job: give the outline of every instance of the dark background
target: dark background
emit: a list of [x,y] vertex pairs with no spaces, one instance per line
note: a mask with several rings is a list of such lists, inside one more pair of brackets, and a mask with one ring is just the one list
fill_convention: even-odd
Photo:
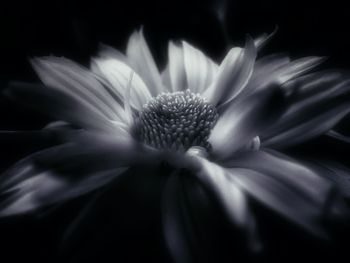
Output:
[[[165,64],[167,43],[169,39],[184,39],[203,50],[207,54],[217,60],[222,58],[230,44],[242,44],[247,33],[256,36],[265,32],[270,33],[278,26],[278,32],[268,46],[264,49],[263,54],[274,52],[287,52],[294,58],[306,55],[315,55],[330,56],[322,68],[350,68],[349,9],[344,1],[337,0],[329,1],[276,0],[254,1],[221,1],[185,0],[157,2],[153,1],[112,1],[108,0],[90,1],[65,0],[55,1],[14,1],[1,2],[0,15],[0,81],[1,89],[5,89],[7,81],[16,80],[32,82],[38,81],[28,62],[29,57],[48,55],[65,56],[88,66],[89,57],[95,54],[99,43],[104,43],[124,50],[128,36],[136,29],[143,25],[146,38],[161,66]],[[52,224],[52,220],[41,220],[39,225],[34,218],[9,220],[0,225],[1,244],[0,249],[0,262],[11,262],[20,259],[35,259],[41,262],[52,262],[58,237],[75,215],[74,210],[86,200],[78,200],[66,206],[66,212],[55,212],[58,219]],[[290,257],[294,260],[313,259],[330,261],[341,254],[342,240],[325,252],[323,245],[311,242],[308,238],[296,238],[292,235],[282,234],[275,236],[280,230],[273,230],[271,240],[279,240],[285,244],[275,250],[273,258],[285,261]],[[41,128],[50,120],[45,114],[32,111],[15,104],[0,96],[0,130],[31,130]],[[35,150],[46,146],[51,143],[23,139],[19,142],[16,138],[5,137],[1,141],[1,158],[0,167],[2,171],[16,160]],[[157,247],[150,245],[146,248],[160,252],[163,248],[160,240]],[[225,16],[224,27],[218,18],[218,13]],[[343,157],[344,149],[338,152],[339,157]],[[273,241],[275,246],[280,242]],[[6,261],[5,257],[13,259]],[[311,251],[307,254],[309,246]]]
[[[308,55],[320,55],[330,57],[323,67],[350,68],[350,53],[347,49],[350,45],[348,14],[349,9],[344,1],[337,0],[329,1],[310,1],[294,0],[280,1],[276,0],[254,1],[237,0],[233,1],[194,0],[162,1],[113,1],[109,0],[89,1],[66,0],[54,1],[3,1],[0,10],[0,31],[1,35],[0,48],[0,79],[3,83],[9,80],[38,81],[28,62],[29,57],[48,55],[64,56],[88,65],[89,57],[95,54],[99,43],[105,43],[124,51],[127,38],[133,31],[143,25],[146,37],[162,68],[166,58],[167,40],[172,39],[185,39],[215,59],[220,60],[227,49],[227,37],[231,44],[243,44],[246,33],[255,36],[265,32],[270,33],[278,26],[279,30],[271,43],[264,49],[263,53],[280,52],[287,52],[293,57]],[[0,106],[1,129],[27,129],[42,125],[42,119],[29,114],[2,102]],[[219,22],[217,14],[218,10],[225,15],[225,31]]]

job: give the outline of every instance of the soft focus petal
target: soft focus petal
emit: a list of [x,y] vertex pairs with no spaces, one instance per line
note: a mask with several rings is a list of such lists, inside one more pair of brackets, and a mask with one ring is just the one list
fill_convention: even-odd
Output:
[[281,54],[277,53],[279,54],[274,54],[263,57],[257,60],[254,66],[253,73],[246,88],[241,92],[240,97],[244,95],[250,94],[251,92],[255,92],[257,87],[259,87],[263,83],[271,83],[271,75],[274,75],[276,71],[286,65],[290,62],[290,58],[285,54]]
[[232,48],[224,59],[219,68],[215,79],[213,83],[204,91],[203,96],[214,105],[222,104],[235,98],[244,88],[247,84],[250,78],[253,71],[256,55],[256,49],[254,43],[252,39],[248,38],[244,49],[240,48]]
[[152,55],[143,35],[142,29],[138,32],[134,32],[129,39],[127,46],[127,56],[131,64],[135,70],[142,78],[146,84],[152,96],[155,96],[159,94],[164,91],[158,68],[157,67]]
[[90,192],[107,184],[124,172],[127,168],[117,168],[111,170],[93,173],[87,175],[76,180],[67,179],[51,171],[43,171],[29,177],[5,192],[6,196],[5,200],[0,207],[0,216],[8,216],[21,214],[31,212],[40,208],[62,201],[74,198]]
[[188,44],[187,42],[183,41],[182,44],[183,47],[184,63],[187,78],[187,87],[194,93],[202,93],[212,82],[216,75],[218,70],[218,66],[214,62],[208,58],[199,50]]
[[272,178],[289,187],[295,189],[300,195],[305,197],[321,205],[325,203],[331,188],[329,181],[325,179],[314,171],[304,165],[289,157],[279,153],[274,152],[256,151],[251,151],[237,156],[227,164],[231,167],[234,167],[251,169],[269,176]]
[[125,124],[110,120],[92,105],[85,101],[78,98],[80,97],[73,97],[66,94],[60,90],[50,89],[42,85],[38,85],[23,83],[10,83],[8,88],[5,92],[5,94],[16,101],[21,103],[27,106],[32,107],[56,118],[84,128],[117,134],[126,132],[124,128]]
[[229,178],[252,196],[265,205],[280,213],[288,219],[298,224],[318,236],[325,237],[326,235],[321,223],[323,207],[318,204],[316,204],[311,200],[301,195],[297,189],[283,183],[271,176],[248,169],[238,168],[229,169],[230,176]]
[[268,129],[262,136],[264,145],[274,147],[285,147],[300,143],[304,141],[320,135],[326,132],[330,129],[348,113],[350,109],[350,91],[350,79],[346,74],[331,72],[318,72],[293,81],[286,88],[290,89],[290,106],[286,112],[279,121]]
[[317,66],[325,60],[325,58],[319,57],[307,57],[295,60],[290,62],[288,56],[281,54],[275,54],[273,55],[267,56],[257,61],[256,66],[255,64],[254,72],[245,90],[244,89],[244,94],[248,94],[264,89],[268,88],[273,83],[278,83],[283,84],[292,79],[300,76],[311,70]]
[[196,170],[194,171],[195,175],[203,185],[207,191],[215,196],[222,206],[230,221],[236,226],[243,229],[247,235],[250,248],[254,249],[258,249],[259,245],[257,234],[255,231],[255,220],[249,208],[245,192],[237,183],[229,179],[230,174],[222,167],[201,157],[191,154],[191,156],[198,165]]
[[72,142],[35,153],[20,161],[1,176],[0,187],[0,193],[4,196],[2,205],[4,210],[3,215],[7,214],[11,211],[20,213],[25,212],[25,205],[19,209],[19,204],[33,204],[33,206],[27,206],[30,210],[38,208],[47,204],[60,201],[78,196],[86,193],[104,185],[114,178],[112,174],[117,175],[124,170],[117,170],[121,168],[136,164],[152,166],[159,162],[159,157],[156,152],[137,144],[130,138],[117,138],[116,137],[84,132],[77,135],[73,134]]
[[248,143],[256,136],[258,135],[280,116],[281,111],[283,107],[283,97],[278,87],[272,87],[269,89],[255,93],[235,103],[231,103],[225,111],[221,115],[210,135],[209,140],[213,148],[213,152],[216,157],[221,160],[225,160],[232,156],[235,152]]
[[190,224],[188,215],[185,210],[186,205],[183,196],[183,192],[184,190],[181,185],[180,179],[178,174],[173,174],[168,180],[163,192],[162,201],[162,217],[165,239],[169,250],[175,262],[192,262],[192,253],[191,239],[193,239],[193,230]]
[[163,85],[165,91],[168,92],[172,92],[172,87],[170,74],[169,67],[169,63],[162,72],[161,74],[161,78]]
[[310,165],[314,164],[315,169],[319,169],[320,172],[322,172],[323,177],[326,178],[332,182],[336,183],[335,184],[339,189],[342,195],[349,199],[350,195],[350,169],[344,165],[338,162],[334,161],[327,160],[321,159],[315,159],[317,160],[312,160],[310,161]]
[[[92,70],[107,80],[111,87],[111,92],[113,92],[115,96],[119,98],[123,98],[128,82],[130,75],[130,73],[134,71],[132,68],[122,61],[114,58],[108,58],[100,57],[92,60]],[[134,73],[131,85],[131,105],[138,110],[142,109],[143,105],[147,103],[151,98],[151,94],[143,81],[138,74]]]
[[224,169],[217,165],[203,158],[198,158],[202,166],[200,170],[195,174],[199,179],[209,190],[214,192],[217,197],[219,198],[225,209],[225,210],[232,221],[239,226],[244,226],[248,221],[250,215],[245,194],[239,186],[227,179],[227,173]]
[[76,100],[86,104],[88,104],[101,114],[112,120],[123,120],[122,112],[118,103],[116,103],[100,82],[86,69],[70,60],[57,57],[46,57],[42,58],[36,58],[31,61],[33,66],[40,78],[46,86],[57,89]]
[[273,32],[269,34],[265,33],[254,39],[254,43],[257,49],[259,50],[263,48],[271,39],[277,32],[278,31],[278,27],[277,26]]
[[188,88],[187,86],[186,71],[185,72],[184,56],[183,49],[179,46],[170,41],[168,47],[168,56],[169,64],[168,64],[171,87],[171,88],[173,92],[178,91],[184,90]]

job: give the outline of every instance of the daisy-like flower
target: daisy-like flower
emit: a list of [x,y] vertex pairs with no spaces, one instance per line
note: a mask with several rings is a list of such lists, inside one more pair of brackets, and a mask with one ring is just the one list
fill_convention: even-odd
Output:
[[[106,186],[123,176],[131,167],[151,167],[166,166],[171,172],[167,178],[159,204],[162,208],[162,219],[165,239],[171,255],[178,262],[187,262],[188,248],[184,237],[189,232],[182,228],[186,224],[183,213],[196,213],[181,208],[187,204],[177,198],[185,192],[203,203],[208,195],[217,202],[231,223],[245,232],[251,248],[258,246],[255,217],[249,200],[255,200],[317,236],[327,236],[324,220],[343,212],[342,203],[333,197],[337,187],[322,174],[321,170],[312,168],[277,151],[286,147],[298,144],[327,132],[349,111],[348,82],[344,73],[327,71],[304,75],[323,61],[323,57],[309,57],[293,60],[281,53],[257,58],[257,52],[270,36],[265,35],[255,40],[248,37],[244,48],[232,47],[219,66],[199,50],[186,42],[176,43],[170,42],[168,49],[168,63],[165,69],[160,73],[141,30],[131,35],[125,55],[104,45],[98,57],[92,58],[90,70],[64,58],[54,57],[34,58],[31,63],[45,86],[12,84],[6,93],[16,100],[46,112],[60,121],[48,125],[42,132],[55,132],[61,136],[62,144],[33,154],[20,161],[1,176],[1,191],[6,198],[1,207],[1,216],[7,216],[31,212],[43,207],[74,198]],[[192,184],[183,183],[190,177]],[[165,180],[160,174],[154,174],[161,180]]]

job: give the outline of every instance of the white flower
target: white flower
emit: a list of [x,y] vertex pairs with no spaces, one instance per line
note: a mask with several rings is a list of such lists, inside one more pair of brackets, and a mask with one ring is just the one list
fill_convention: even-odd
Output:
[[2,175],[1,189],[8,197],[1,208],[1,215],[6,216],[34,211],[41,207],[79,196],[104,186],[121,176],[131,167],[156,166],[166,162],[174,171],[168,179],[163,192],[163,215],[164,233],[170,250],[175,259],[181,261],[186,246],[181,243],[181,233],[175,233],[173,224],[178,224],[179,215],[171,211],[177,189],[188,192],[192,189],[178,187],[184,179],[180,172],[182,168],[189,172],[206,194],[214,196],[232,223],[246,231],[251,241],[256,238],[254,215],[247,201],[252,198],[276,211],[295,223],[317,235],[326,236],[322,223],[323,213],[328,206],[336,210],[340,204],[330,202],[329,196],[334,192],[334,185],[320,174],[319,170],[314,170],[274,150],[299,143],[327,132],[348,112],[348,98],[344,97],[339,104],[339,98],[347,92],[349,86],[346,77],[336,72],[320,72],[302,76],[320,63],[324,59],[317,57],[308,57],[292,61],[282,53],[256,59],[258,49],[269,36],[254,40],[247,38],[245,48],[233,47],[218,65],[196,48],[185,42],[177,44],[170,41],[168,51],[168,65],[160,74],[142,33],[136,31],[128,40],[126,55],[104,45],[98,57],[92,59],[90,70],[66,59],[55,57],[36,58],[31,62],[45,86],[13,84],[7,93],[17,100],[44,111],[62,121],[49,125],[43,132],[53,131],[62,135],[63,144],[34,154],[21,161]]

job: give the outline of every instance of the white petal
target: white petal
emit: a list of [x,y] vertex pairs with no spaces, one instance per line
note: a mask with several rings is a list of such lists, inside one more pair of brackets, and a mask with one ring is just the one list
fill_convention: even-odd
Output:
[[317,66],[326,59],[322,57],[307,57],[295,60],[289,63],[284,63],[283,59],[278,62],[279,67],[275,67],[272,63],[270,68],[269,66],[268,71],[264,72],[262,67],[262,74],[255,79],[256,84],[254,90],[258,90],[263,89],[269,86],[272,82],[277,83],[283,84],[292,79],[302,75],[311,70]]
[[301,196],[304,196],[321,205],[325,203],[331,188],[331,183],[320,176],[314,171],[293,159],[279,153],[259,151],[251,151],[236,157],[228,163],[230,167],[247,168],[267,175],[299,192]]
[[213,153],[218,159],[223,160],[230,158],[234,153],[248,143],[263,130],[267,127],[279,117],[283,106],[283,98],[278,87],[271,87],[271,88],[251,95],[235,103],[231,103],[229,107],[223,112],[212,131],[208,141],[210,142],[213,148]]
[[215,194],[220,200],[230,218],[234,222],[239,226],[243,226],[248,220],[247,219],[249,216],[249,210],[247,205],[247,201],[245,195],[240,187],[232,181],[228,180],[226,171],[219,166],[213,163],[202,158],[198,158],[200,159],[202,166],[201,170],[195,174],[203,184],[207,186],[207,188],[214,192]]
[[229,179],[227,172],[224,168],[204,158],[192,151],[188,151],[187,155],[189,159],[193,164],[189,169],[191,169],[199,180],[208,191],[218,198],[228,216],[233,223],[241,227],[248,227],[251,222],[251,216],[246,198],[244,193],[240,187]]
[[20,83],[10,83],[8,88],[4,93],[11,98],[25,105],[42,111],[60,120],[64,120],[72,124],[85,128],[118,134],[121,127],[116,120],[115,123],[104,115],[89,103],[84,100],[79,100],[80,97],[73,97],[66,94],[60,90],[52,89],[39,85]]
[[64,177],[57,175],[51,171],[40,172],[27,178],[7,191],[11,193],[10,197],[6,198],[2,208],[0,210],[0,216],[8,216],[21,214],[30,212],[52,204],[74,198],[83,195],[107,184],[124,172],[125,172],[126,168],[118,168],[116,169],[94,173],[79,180],[74,180],[72,181]]
[[32,60],[31,62],[38,75],[45,85],[57,89],[78,100],[85,101],[106,117],[112,120],[120,120],[118,109],[118,105],[112,98],[101,84],[88,70],[77,64],[67,59],[55,57],[48,57],[44,58],[37,58]]
[[288,82],[284,89],[289,89],[290,97],[290,102],[285,113],[280,120],[266,130],[261,136],[263,140],[263,144],[275,147],[286,147],[312,138],[320,135],[326,132],[330,129],[349,112],[349,95],[350,81],[347,74],[330,72],[317,72],[319,73],[310,74],[292,81]]
[[[130,73],[133,72],[133,69],[123,62],[119,60],[112,58],[93,59],[92,64],[99,70],[102,75],[112,86],[117,97],[123,98],[125,89],[127,88],[127,84],[130,76]],[[142,109],[143,105],[147,103],[151,99],[151,95],[148,89],[143,81],[138,74],[135,73],[131,85],[131,106],[138,110]]]
[[268,138],[264,138],[263,142],[263,146],[267,146],[275,148],[284,148],[289,146],[298,144],[325,133],[331,129],[342,119],[350,112],[350,106],[347,102],[346,104],[340,104],[322,112],[318,115],[303,122],[302,120],[296,123],[291,122],[292,126],[280,132],[275,135]]
[[138,32],[134,32],[129,39],[127,47],[127,56],[130,62],[133,66],[135,70],[142,78],[146,84],[153,97],[159,94],[164,91],[158,69],[148,46],[143,35],[142,29]]
[[350,195],[350,169],[341,164],[336,162],[321,160],[316,160],[317,167],[322,167],[326,169],[325,171],[321,171],[323,172],[323,176],[332,182],[334,182],[339,189],[342,195],[349,199]]
[[182,44],[183,48],[184,62],[186,72],[187,80],[187,87],[194,93],[202,93],[212,82],[218,71],[218,66],[201,52],[201,51],[188,44],[187,42],[183,41]]
[[29,212],[29,210],[37,209],[48,204],[73,198],[94,190],[108,183],[113,180],[130,165],[157,165],[160,159],[158,153],[146,147],[143,147],[130,138],[102,135],[99,133],[92,133],[82,132],[78,134],[71,134],[73,143],[67,143],[63,145],[50,148],[33,154],[20,161],[7,171],[0,178],[0,194],[6,197],[0,205],[1,215]]
[[284,54],[273,54],[261,58],[256,61],[254,68],[253,73],[246,88],[241,92],[240,97],[251,93],[256,91],[257,87],[260,87],[261,83],[271,83],[271,75],[276,71],[286,65],[291,61],[288,56]]
[[168,66],[169,68],[170,78],[172,90],[173,92],[187,89],[187,82],[185,69],[183,49],[170,41],[168,47],[168,56],[169,62]]
[[185,216],[184,208],[186,205],[181,198],[184,190],[181,186],[178,175],[172,175],[167,182],[164,189],[162,196],[162,220],[165,240],[169,250],[175,262],[191,262],[191,245],[190,240],[192,228]]
[[265,33],[258,37],[254,39],[254,43],[258,50],[262,49],[271,39],[277,32],[278,31],[278,27],[276,27],[272,33],[268,34]]
[[267,206],[278,212],[290,220],[298,224],[317,236],[326,237],[326,234],[321,224],[322,214],[324,206],[321,206],[300,195],[295,189],[280,182],[273,177],[252,170],[239,168],[230,169],[230,179],[239,185],[252,196]]
[[219,67],[218,72],[214,81],[205,91],[202,96],[204,97],[214,105],[222,104],[235,98],[244,88],[247,84],[250,78],[253,71],[256,55],[256,49],[252,39],[248,38],[244,49],[239,48],[235,48],[231,49]]
[[172,92],[172,86],[170,76],[169,63],[162,72],[161,75],[161,77],[162,81],[165,92]]

